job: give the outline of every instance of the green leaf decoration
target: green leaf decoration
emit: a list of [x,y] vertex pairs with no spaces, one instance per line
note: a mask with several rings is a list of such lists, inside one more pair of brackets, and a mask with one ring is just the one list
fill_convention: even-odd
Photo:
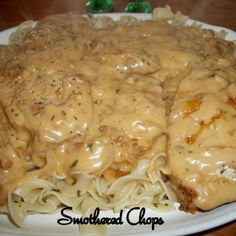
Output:
[[87,7],[87,11],[93,13],[100,13],[113,11],[111,10],[114,8],[114,4],[112,0],[88,0],[86,5]]
[[127,7],[123,10],[126,12],[137,12],[150,13],[154,10],[153,9],[149,2],[141,0],[135,0],[131,2],[126,6]]

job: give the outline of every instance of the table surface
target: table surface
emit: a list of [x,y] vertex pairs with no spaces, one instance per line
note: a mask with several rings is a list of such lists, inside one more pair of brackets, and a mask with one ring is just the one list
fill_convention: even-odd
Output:
[[[0,0],[0,31],[17,25],[26,20],[32,19],[37,20],[49,14],[62,13],[66,13],[71,11],[75,11],[79,13],[86,13],[86,0],[11,0]],[[164,6],[167,4],[171,7],[173,11],[180,11],[184,14],[189,16],[193,19],[199,20],[210,24],[222,26],[236,31],[236,0],[149,0],[153,7],[159,7]],[[194,234],[196,236],[230,236],[236,235],[236,223],[235,221],[225,225],[202,233]],[[122,12],[124,8],[129,1],[127,0],[114,0],[115,6],[113,12]]]

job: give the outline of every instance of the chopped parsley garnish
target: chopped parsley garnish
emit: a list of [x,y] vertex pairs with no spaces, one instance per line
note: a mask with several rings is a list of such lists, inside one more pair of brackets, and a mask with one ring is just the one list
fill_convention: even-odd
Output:
[[220,174],[223,174],[225,171],[225,169],[222,169],[220,172]]
[[90,149],[91,153],[93,149],[93,144],[91,143],[90,143],[86,146]]
[[81,195],[81,191],[79,190],[77,190],[77,196],[80,197]]
[[72,162],[72,165],[71,163],[70,168],[72,168],[76,166],[78,162],[78,160],[74,160],[76,161]]
[[167,195],[164,195],[163,198],[163,200],[168,200],[169,199]]

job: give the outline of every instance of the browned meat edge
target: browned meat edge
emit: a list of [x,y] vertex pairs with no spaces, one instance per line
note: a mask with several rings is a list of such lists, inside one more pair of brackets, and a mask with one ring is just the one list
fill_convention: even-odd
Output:
[[192,214],[196,213],[197,210],[199,210],[193,203],[193,199],[197,197],[197,193],[193,190],[185,187],[181,184],[180,180],[174,176],[169,176],[162,174],[162,176],[165,182],[168,181],[169,181],[177,197],[180,204],[180,205],[179,209],[183,211],[192,213]]

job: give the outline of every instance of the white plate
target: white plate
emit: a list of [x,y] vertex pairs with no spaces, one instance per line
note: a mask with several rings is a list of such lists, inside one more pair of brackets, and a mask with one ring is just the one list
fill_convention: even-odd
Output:
[[[178,210],[168,213],[157,213],[147,209],[145,216],[146,220],[149,217],[162,217],[164,224],[160,225],[156,225],[154,231],[151,230],[151,225],[140,225],[132,226],[126,222],[126,213],[125,211],[122,218],[125,224],[117,226],[109,226],[108,231],[109,235],[134,235],[138,236],[145,235],[184,235],[198,232],[213,228],[222,225],[231,221],[236,220],[236,202],[229,204],[217,208],[211,211],[203,213],[198,213],[194,215],[178,211]],[[51,215],[40,215],[40,214],[28,216],[23,227],[21,228],[17,228],[11,224],[5,215],[0,215],[0,236],[18,236],[20,235],[25,236],[31,235],[36,236],[71,236],[78,235],[78,226],[73,225],[65,226],[58,225],[57,220],[62,217],[59,211],[57,214]],[[203,28],[208,28],[216,31],[225,30],[228,34],[226,38],[228,40],[236,40],[236,33],[231,30],[224,28],[199,22],[203,25]],[[7,44],[8,40],[9,34],[15,30],[15,27],[7,30],[0,32],[0,44]],[[118,217],[118,214],[114,215],[111,211],[101,213],[100,218],[105,216],[110,217],[114,216]],[[138,18],[146,19],[150,18],[150,14],[135,14]],[[123,14],[117,13],[107,14],[115,19],[117,19]],[[132,220],[135,221],[138,216],[138,210],[135,216],[133,214]],[[70,212],[69,215],[73,217],[80,217]],[[189,20],[189,24],[194,21]]]

